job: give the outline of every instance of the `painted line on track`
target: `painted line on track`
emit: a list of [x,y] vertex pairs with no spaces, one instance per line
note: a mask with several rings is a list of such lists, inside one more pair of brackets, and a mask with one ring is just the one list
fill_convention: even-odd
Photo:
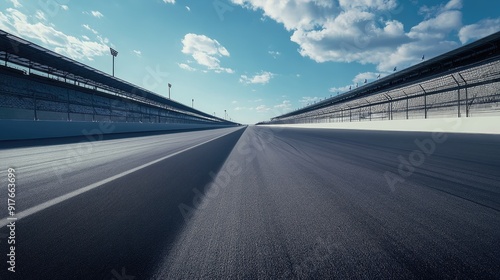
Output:
[[[177,155],[190,150],[208,143],[228,135],[237,131],[235,130],[195,145],[160,158],[150,162],[131,169],[118,174],[81,188],[72,192],[66,194],[50,200],[15,214],[16,221],[18,221],[29,216],[44,210],[50,207],[67,200],[101,186],[112,181],[157,163]],[[0,220],[0,228],[1,228],[9,224],[12,220],[9,221],[7,217]]]

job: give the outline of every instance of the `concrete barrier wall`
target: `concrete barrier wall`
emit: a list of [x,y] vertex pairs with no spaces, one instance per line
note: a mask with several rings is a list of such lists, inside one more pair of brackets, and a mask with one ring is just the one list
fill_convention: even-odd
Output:
[[0,140],[14,140],[31,139],[50,138],[76,136],[99,135],[118,133],[147,132],[158,131],[186,130],[193,129],[219,128],[227,126],[200,124],[169,124],[147,123],[122,123],[100,122],[42,121],[13,120],[0,120]]
[[460,118],[447,118],[425,119],[396,120],[378,121],[349,122],[335,123],[320,123],[271,125],[268,126],[283,127],[312,128],[337,129],[351,129],[374,130],[399,131],[421,131],[425,132],[440,131],[445,132],[468,133],[495,134],[500,134],[500,117],[496,116],[497,117],[482,117]]

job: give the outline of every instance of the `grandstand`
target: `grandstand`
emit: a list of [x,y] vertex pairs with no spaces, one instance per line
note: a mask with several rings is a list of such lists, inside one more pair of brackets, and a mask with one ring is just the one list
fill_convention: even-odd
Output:
[[452,117],[496,116],[500,115],[500,31],[482,39],[442,55],[347,92],[324,100],[292,112],[275,117],[264,124],[294,124],[369,121],[380,120],[441,118]]
[[107,74],[1,30],[0,32],[0,120],[68,121],[91,122],[155,123],[160,124],[203,124],[227,126],[236,124],[184,105],[137,86]]

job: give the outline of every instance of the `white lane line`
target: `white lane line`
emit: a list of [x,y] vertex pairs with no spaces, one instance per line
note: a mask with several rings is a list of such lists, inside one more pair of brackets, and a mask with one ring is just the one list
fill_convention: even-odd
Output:
[[[114,180],[132,173],[174,156],[195,148],[230,134],[238,130],[235,130],[216,137],[206,141],[174,153],[163,157],[142,165],[100,181],[66,194],[53,199],[15,214],[17,221],[46,209],[52,206],[67,200],[103,185]],[[4,227],[10,222],[7,217],[0,221],[0,228]]]

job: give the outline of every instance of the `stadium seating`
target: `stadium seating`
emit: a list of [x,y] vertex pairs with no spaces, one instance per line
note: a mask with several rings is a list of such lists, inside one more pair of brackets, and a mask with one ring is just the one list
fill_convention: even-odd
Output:
[[451,70],[443,74],[422,79],[415,83],[407,84],[403,86],[381,91],[361,98],[353,98],[347,101],[338,102],[315,109],[306,110],[296,114],[290,113],[285,116],[274,118],[270,123],[294,123],[335,122],[398,119],[428,118],[462,116],[469,114],[479,115],[492,114],[500,108],[500,59],[473,66],[455,70]]

